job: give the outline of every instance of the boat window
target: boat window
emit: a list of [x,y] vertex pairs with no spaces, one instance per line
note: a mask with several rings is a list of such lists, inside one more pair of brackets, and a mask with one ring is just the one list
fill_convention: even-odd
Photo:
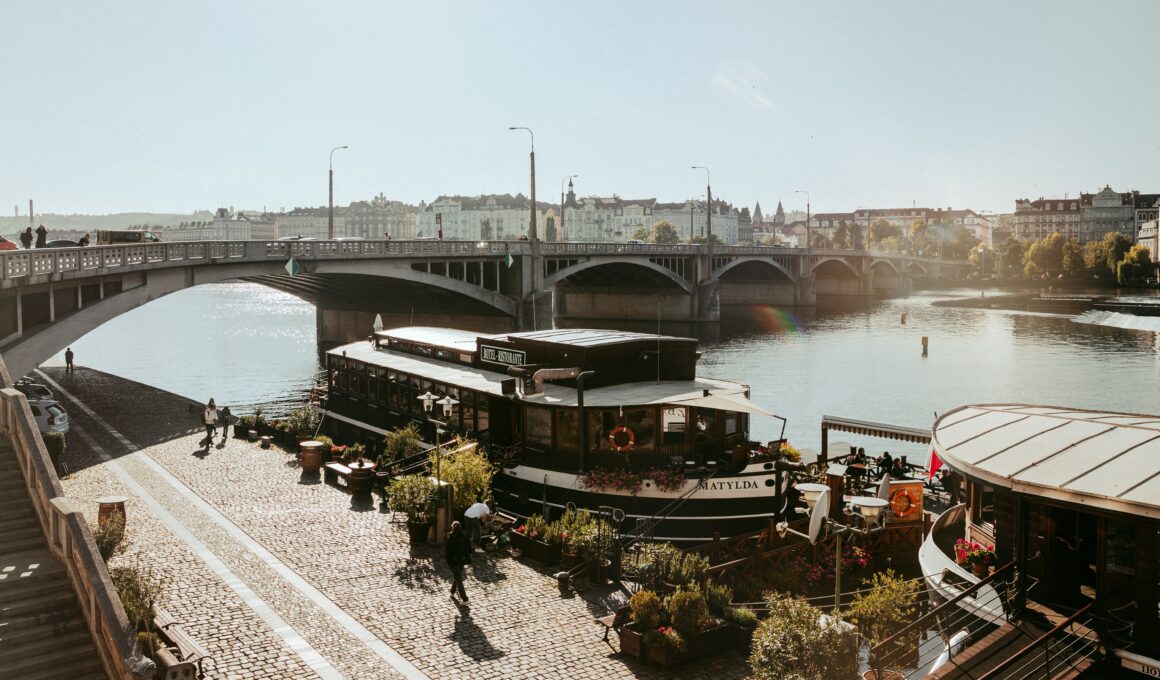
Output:
[[475,431],[475,409],[474,407],[475,393],[463,389],[460,399],[460,408],[462,415],[462,426],[465,431]]
[[610,450],[609,435],[617,426],[618,415],[616,411],[608,410],[594,410],[587,410],[587,425],[589,436],[589,447],[593,449]]
[[994,507],[994,490],[992,486],[981,484],[973,484],[972,521],[979,526],[994,525],[995,518]]
[[706,435],[712,435],[716,430],[716,420],[715,416],[716,412],[712,410],[699,410],[697,416],[697,431]]
[[1132,523],[1113,520],[1106,520],[1105,556],[1105,573],[1113,573],[1130,576],[1134,576],[1136,572],[1135,528]]
[[455,352],[447,350],[438,350],[436,353],[436,358],[442,360],[450,362],[455,362],[457,358],[457,354]]
[[683,443],[685,440],[688,417],[688,407],[676,407],[663,409],[663,444]]
[[525,411],[525,441],[530,445],[537,447],[550,448],[552,441],[552,413],[550,408],[539,406],[526,406]]
[[734,412],[724,412],[724,433],[726,436],[737,433],[740,431],[739,427],[740,423],[739,413]]
[[484,394],[476,394],[476,432],[481,435],[489,430],[489,397]]
[[564,449],[578,449],[579,443],[579,418],[578,411],[573,409],[562,409],[556,410],[557,446]]
[[655,431],[655,410],[651,408],[635,408],[626,411],[626,425],[632,431],[634,439],[633,448],[637,450],[643,449],[652,450]]

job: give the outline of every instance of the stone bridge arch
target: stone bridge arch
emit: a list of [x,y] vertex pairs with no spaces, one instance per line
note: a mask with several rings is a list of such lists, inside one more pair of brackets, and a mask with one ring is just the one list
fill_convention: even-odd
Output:
[[542,288],[549,290],[582,272],[612,265],[629,265],[642,268],[658,274],[688,295],[693,292],[693,284],[666,267],[657,264],[648,259],[636,257],[602,257],[598,259],[590,259],[564,268],[544,278]]
[[[740,257],[732,260],[712,273],[712,279],[720,281],[724,275],[740,267],[749,263],[757,263],[765,265],[781,274],[791,282],[796,284],[800,278],[791,271],[777,259],[769,257]],[[748,265],[747,269],[753,268]]]

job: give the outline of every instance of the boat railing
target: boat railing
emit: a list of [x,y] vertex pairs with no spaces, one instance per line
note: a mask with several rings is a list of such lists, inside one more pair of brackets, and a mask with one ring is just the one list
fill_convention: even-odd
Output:
[[627,550],[639,542],[654,540],[656,527],[675,512],[691,497],[706,486],[708,481],[718,474],[720,470],[711,470],[702,477],[690,488],[674,499],[658,512],[648,518],[637,518],[636,525],[631,533],[622,535],[621,550]]
[[1087,612],[1095,605],[1090,602],[978,678],[978,680],[996,680],[1000,678],[1047,678],[1082,673],[1084,661],[1095,657],[1100,651],[1099,637],[1091,626],[1093,619]]
[[[871,648],[870,659],[873,668],[895,670],[907,678],[925,676],[926,670],[944,650],[942,636],[924,636],[925,631],[936,629],[944,631],[949,638],[965,630],[971,639],[977,639],[982,631],[1003,624],[1009,599],[1008,586],[1016,582],[1014,562],[1008,562],[993,573],[964,589],[959,593],[943,602]],[[971,607],[960,607],[960,603],[967,598],[972,598]],[[912,669],[908,674],[903,668]]]
[[437,448],[433,445],[429,445],[419,452],[395,461],[392,466],[392,472],[397,476],[426,471],[430,464],[430,452]]

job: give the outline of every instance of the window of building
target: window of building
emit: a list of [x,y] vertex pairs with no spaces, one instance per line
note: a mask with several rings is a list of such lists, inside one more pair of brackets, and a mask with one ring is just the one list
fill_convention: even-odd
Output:
[[549,407],[537,406],[526,406],[524,411],[525,419],[525,440],[527,445],[546,450],[552,446],[552,411]]
[[575,450],[579,448],[579,418],[578,411],[574,409],[557,409],[556,414],[556,444],[560,449]]

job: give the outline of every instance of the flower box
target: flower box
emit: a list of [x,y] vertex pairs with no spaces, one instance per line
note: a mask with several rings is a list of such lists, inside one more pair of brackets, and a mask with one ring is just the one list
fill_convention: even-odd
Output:
[[643,634],[637,630],[635,623],[628,623],[621,627],[618,632],[621,653],[639,659],[645,657],[645,648]]
[[549,566],[557,564],[560,560],[562,549],[560,545],[553,545],[533,539],[521,533],[512,531],[510,535],[513,547],[520,549],[523,555]]
[[677,650],[666,644],[654,645],[645,645],[645,653],[648,659],[667,669],[686,661],[698,658],[729,647],[735,635],[732,624],[720,623],[714,627],[703,631],[690,639],[686,639],[686,649],[682,651]]

